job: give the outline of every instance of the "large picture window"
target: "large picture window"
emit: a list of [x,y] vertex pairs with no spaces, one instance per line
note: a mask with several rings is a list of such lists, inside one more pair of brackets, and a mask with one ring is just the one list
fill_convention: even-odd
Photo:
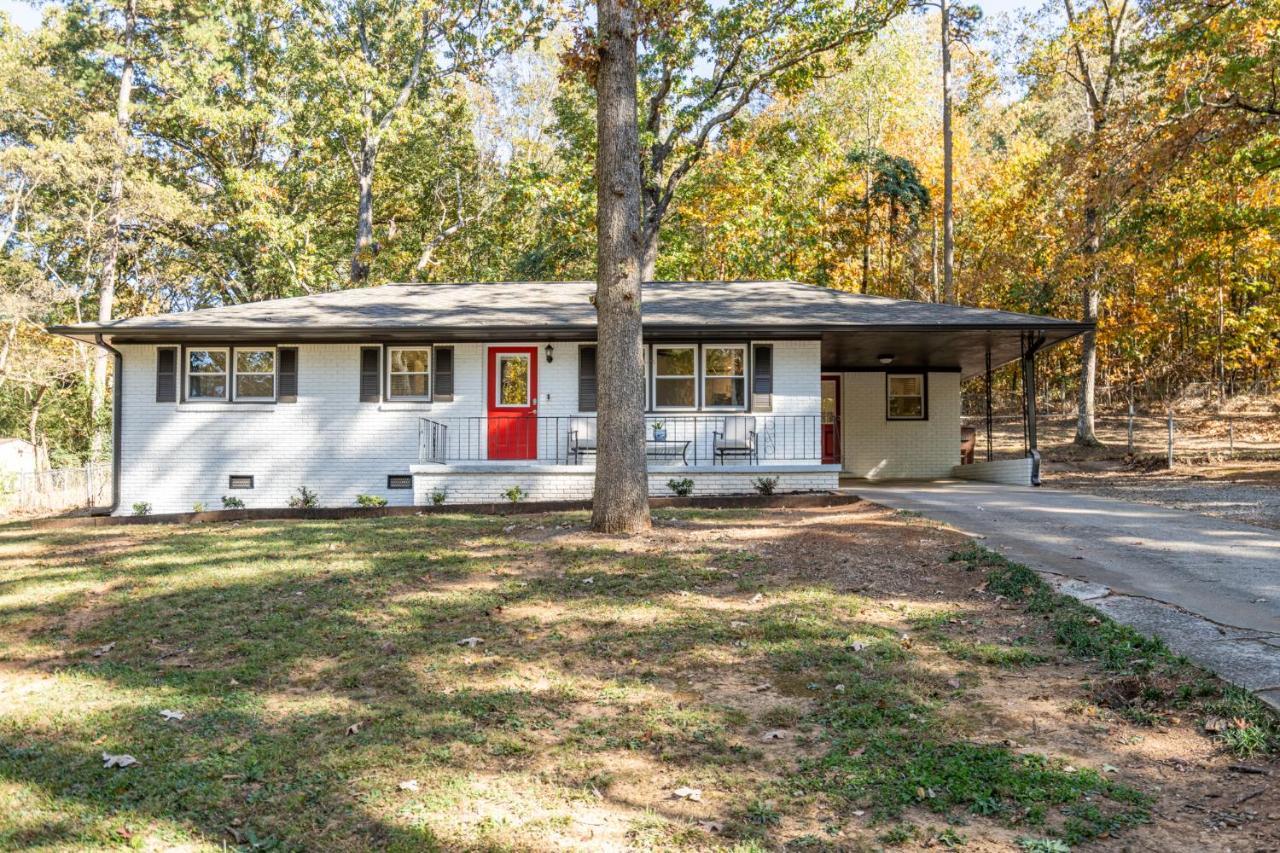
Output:
[[693,409],[697,407],[696,392],[697,348],[692,346],[654,346],[654,409]]
[[887,374],[887,420],[924,420],[926,416],[926,383],[924,374]]
[[703,406],[709,409],[744,409],[746,404],[746,346],[708,346],[703,348]]
[[431,347],[388,347],[388,398],[392,400],[429,400],[431,393]]
[[235,348],[234,353],[234,396],[236,400],[253,401],[267,401],[275,399],[276,367],[276,353],[274,349],[260,348]]
[[187,381],[186,396],[188,400],[228,400],[229,384],[228,380],[229,352],[227,348],[187,349]]

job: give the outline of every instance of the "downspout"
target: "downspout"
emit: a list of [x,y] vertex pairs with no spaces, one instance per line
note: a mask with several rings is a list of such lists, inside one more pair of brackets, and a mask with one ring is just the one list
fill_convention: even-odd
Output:
[[122,430],[122,407],[123,361],[122,354],[113,346],[107,343],[101,333],[96,333],[95,338],[97,346],[113,354],[114,358],[113,371],[112,416],[112,489],[111,504],[102,512],[102,508],[91,507],[91,515],[113,515],[118,508],[120,501],[120,485]]

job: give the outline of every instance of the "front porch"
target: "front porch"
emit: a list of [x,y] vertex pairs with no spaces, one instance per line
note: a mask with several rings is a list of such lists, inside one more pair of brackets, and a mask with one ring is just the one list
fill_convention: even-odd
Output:
[[[519,416],[506,417],[420,418],[419,423],[419,460],[412,468],[415,504],[458,504],[513,500],[578,500],[591,498],[595,475],[597,418],[593,416]],[[646,441],[650,495],[667,497],[677,493],[674,483],[696,495],[748,495],[768,489],[779,493],[834,490],[838,485],[839,464],[823,464],[821,415],[756,415],[732,413],[722,415],[646,416]]]

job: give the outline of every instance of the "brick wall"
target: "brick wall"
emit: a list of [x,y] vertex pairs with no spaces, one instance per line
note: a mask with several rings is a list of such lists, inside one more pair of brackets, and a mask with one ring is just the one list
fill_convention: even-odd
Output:
[[959,460],[960,425],[960,378],[958,373],[931,372],[928,376],[928,419],[921,421],[886,420],[886,380],[883,372],[842,373],[842,464],[845,471],[854,476],[872,479],[925,479],[946,478]]

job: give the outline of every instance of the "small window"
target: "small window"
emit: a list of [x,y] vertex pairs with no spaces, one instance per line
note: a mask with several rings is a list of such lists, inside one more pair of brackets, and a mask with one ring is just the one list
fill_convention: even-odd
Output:
[[709,409],[745,409],[746,346],[717,346],[703,348],[703,406]]
[[264,349],[234,348],[235,375],[234,380],[234,396],[236,400],[251,401],[270,401],[275,399],[276,367],[276,353],[274,349]]
[[229,352],[227,348],[187,349],[187,400],[226,400],[228,396],[228,360]]
[[654,409],[692,409],[696,407],[696,347],[688,346],[676,347],[656,346],[654,350]]
[[229,489],[254,489],[254,477],[251,475],[229,475]]
[[411,489],[413,485],[412,475],[387,475],[387,489]]
[[497,407],[521,408],[530,406],[530,360],[528,354],[518,353],[499,353],[497,357],[498,379],[498,398],[496,402]]
[[431,388],[430,380],[431,358],[431,349],[427,347],[388,347],[388,400],[429,400]]
[[887,379],[887,420],[922,420],[926,418],[925,378],[923,374],[888,374]]

